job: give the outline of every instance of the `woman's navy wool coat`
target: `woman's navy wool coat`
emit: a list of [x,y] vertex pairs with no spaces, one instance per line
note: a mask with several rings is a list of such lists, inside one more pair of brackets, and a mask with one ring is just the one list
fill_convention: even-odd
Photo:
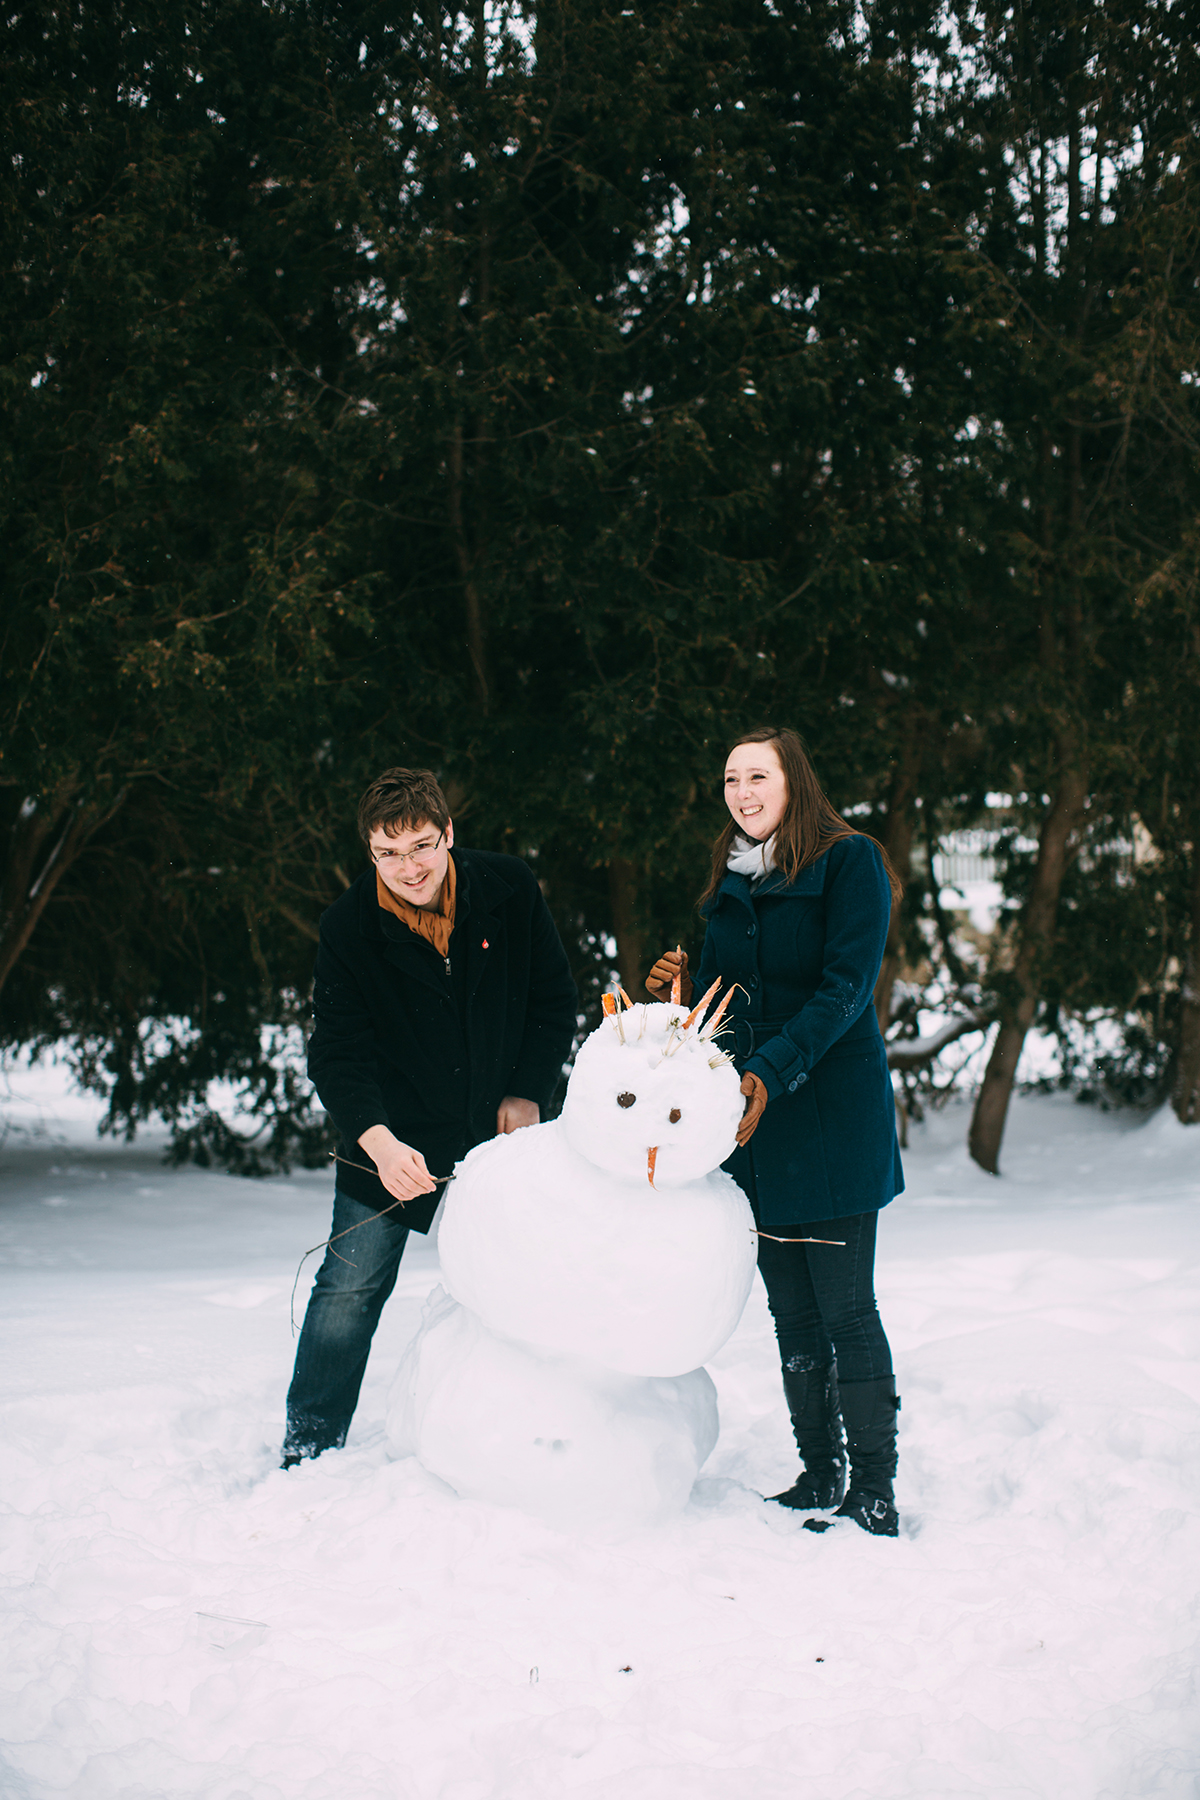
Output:
[[753,1138],[723,1165],[745,1190],[765,1231],[880,1209],[903,1190],[891,1083],[872,999],[890,922],[890,889],[878,849],[868,837],[855,835],[838,842],[788,884],[778,870],[757,884],[731,871],[703,910],[709,926],[695,979],[697,1000],[718,976],[746,991],[736,993],[718,1041],[734,1054],[736,1068],[760,1076],[770,1098]]

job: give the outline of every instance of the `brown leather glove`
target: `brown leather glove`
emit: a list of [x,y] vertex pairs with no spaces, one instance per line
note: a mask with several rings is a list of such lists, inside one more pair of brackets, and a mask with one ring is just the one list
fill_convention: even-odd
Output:
[[746,1106],[736,1133],[736,1142],[739,1147],[744,1146],[753,1135],[768,1101],[768,1091],[763,1081],[754,1073],[747,1071],[742,1078],[739,1091],[746,1097]]
[[683,1004],[690,1005],[693,985],[688,969],[688,954],[679,949],[663,953],[655,963],[646,978],[645,986],[656,1001],[669,1001],[671,985],[676,974],[681,975],[681,999]]

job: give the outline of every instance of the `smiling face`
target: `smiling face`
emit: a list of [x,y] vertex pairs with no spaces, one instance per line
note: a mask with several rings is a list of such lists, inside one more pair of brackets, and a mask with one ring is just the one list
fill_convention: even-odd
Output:
[[392,835],[381,825],[370,832],[368,844],[372,857],[386,887],[399,898],[416,908],[427,908],[437,905],[446,875],[450,849],[454,841],[452,823],[448,822],[444,832],[430,823],[421,824],[412,829],[402,829]]
[[762,843],[775,832],[782,820],[788,804],[787,781],[774,744],[767,742],[737,745],[730,753],[726,765],[724,781],[724,798],[733,818],[743,836]]

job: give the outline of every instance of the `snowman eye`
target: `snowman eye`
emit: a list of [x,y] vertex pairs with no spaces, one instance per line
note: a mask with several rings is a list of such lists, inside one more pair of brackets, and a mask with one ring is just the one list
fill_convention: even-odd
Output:
[[636,1097],[633,1093],[625,1092],[617,1096],[617,1102],[620,1107],[625,1108],[629,1108],[635,1104]]
[[673,1124],[679,1122],[682,1115],[679,1108],[672,1108],[669,1114],[669,1122]]

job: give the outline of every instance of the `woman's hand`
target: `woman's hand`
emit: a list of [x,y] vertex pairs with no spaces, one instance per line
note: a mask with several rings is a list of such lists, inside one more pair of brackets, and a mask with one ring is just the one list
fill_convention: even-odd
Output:
[[742,1078],[739,1091],[746,1097],[746,1105],[736,1133],[736,1142],[739,1147],[744,1146],[753,1135],[768,1101],[768,1091],[763,1081],[754,1073],[747,1071]]
[[420,1152],[397,1139],[386,1126],[374,1125],[362,1134],[358,1141],[375,1164],[380,1179],[386,1190],[396,1199],[404,1201],[435,1191],[436,1185]]
[[669,1000],[672,983],[677,975],[681,977],[681,1002],[689,1005],[692,996],[693,984],[688,969],[688,954],[678,949],[664,952],[655,963],[646,978],[645,985],[654,998],[660,1000]]

